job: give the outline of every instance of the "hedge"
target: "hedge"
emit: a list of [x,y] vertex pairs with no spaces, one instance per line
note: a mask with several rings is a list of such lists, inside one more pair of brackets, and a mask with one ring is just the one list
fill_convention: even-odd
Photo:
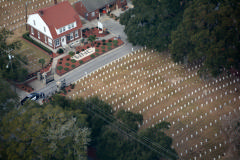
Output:
[[38,42],[34,40],[30,37],[28,32],[24,34],[23,33],[23,38],[27,40],[41,48],[49,54],[51,55],[52,53],[52,51]]

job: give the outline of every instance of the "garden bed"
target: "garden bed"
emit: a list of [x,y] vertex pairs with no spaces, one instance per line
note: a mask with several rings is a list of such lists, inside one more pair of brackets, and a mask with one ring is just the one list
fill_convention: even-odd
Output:
[[96,35],[96,37],[103,37],[108,35],[110,33],[108,31],[104,30],[103,29],[103,33],[99,33],[99,29],[96,27],[90,29],[88,28],[84,29],[82,32],[84,38],[86,38],[90,36],[91,35]]
[[78,61],[71,59],[70,55],[68,55],[64,57],[59,59],[57,63],[57,68],[56,73],[61,76],[62,75],[83,64],[93,59],[98,56],[103,54],[121,45],[124,43],[121,39],[112,38],[107,40],[95,41],[92,46],[90,43],[85,45],[81,47],[76,47],[77,54],[78,53],[88,48],[93,47],[95,47],[95,53],[92,54]]

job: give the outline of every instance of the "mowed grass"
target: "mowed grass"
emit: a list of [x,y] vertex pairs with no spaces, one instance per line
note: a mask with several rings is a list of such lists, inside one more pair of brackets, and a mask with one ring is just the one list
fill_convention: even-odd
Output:
[[150,127],[164,120],[171,122],[171,127],[166,133],[173,138],[173,146],[176,150],[182,159],[208,159],[228,157],[234,153],[230,151],[232,146],[232,142],[227,132],[226,124],[239,115],[239,109],[240,100],[239,94],[236,89],[239,87],[239,77],[223,75],[224,78],[219,77],[215,80],[204,81],[199,78],[198,71],[199,65],[193,67],[187,68],[182,65],[176,64],[171,61],[168,53],[157,53],[146,50],[129,55],[106,66],[78,81],[74,90],[66,96],[73,98],[80,97],[87,97],[96,95],[113,106],[113,110],[118,110],[121,108],[142,114],[144,118],[144,122],[141,128],[145,128]]
[[37,71],[41,69],[42,69],[42,64],[39,63],[39,59],[45,59],[45,63],[44,66],[48,64],[50,61],[51,57],[45,52],[38,48],[32,44],[20,38],[17,39],[20,40],[21,40],[22,45],[20,49],[21,50],[15,50],[14,53],[15,55],[18,54],[22,57],[26,57],[28,64],[21,63],[23,67],[27,69],[29,73],[32,73]]

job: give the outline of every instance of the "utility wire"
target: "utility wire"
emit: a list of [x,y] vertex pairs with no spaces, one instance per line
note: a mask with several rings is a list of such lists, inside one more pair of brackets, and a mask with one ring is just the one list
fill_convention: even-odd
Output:
[[[168,156],[171,155],[176,158],[179,158],[176,154],[171,151],[170,151],[162,146],[158,144],[153,142],[146,137],[144,136],[138,136],[140,135],[136,134],[136,130],[133,129],[128,127],[128,126],[123,123],[120,122],[116,124],[110,121],[115,121],[116,119],[111,115],[110,115],[103,110],[95,106],[94,105],[94,109],[91,105],[88,109],[88,106],[87,109],[91,112],[95,114],[102,119],[108,123],[114,128],[119,130],[121,132],[129,137],[131,137],[135,140],[142,144],[151,150],[156,152],[162,156],[165,155],[170,158],[172,158]],[[169,154],[170,155],[165,154],[159,151],[163,151]],[[97,111],[94,111],[95,110]],[[156,148],[153,148],[154,147]]]

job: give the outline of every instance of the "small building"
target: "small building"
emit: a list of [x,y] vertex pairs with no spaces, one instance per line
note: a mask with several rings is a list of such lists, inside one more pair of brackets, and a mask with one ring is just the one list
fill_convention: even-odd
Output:
[[42,44],[46,46],[54,51],[56,49],[61,47],[65,47],[68,44],[81,38],[82,38],[82,33],[81,29],[82,25],[80,18],[78,14],[71,5],[68,1],[66,1],[58,3],[55,0],[55,5],[45,8],[38,10],[37,12],[30,15],[28,17],[27,23],[29,31],[31,38],[38,41]]
[[118,8],[122,8],[122,7],[127,5],[127,1],[125,0],[81,0],[77,2],[74,5],[75,10],[77,11],[79,15],[80,15],[86,19],[90,21],[99,17],[100,14],[107,13],[113,10]]

